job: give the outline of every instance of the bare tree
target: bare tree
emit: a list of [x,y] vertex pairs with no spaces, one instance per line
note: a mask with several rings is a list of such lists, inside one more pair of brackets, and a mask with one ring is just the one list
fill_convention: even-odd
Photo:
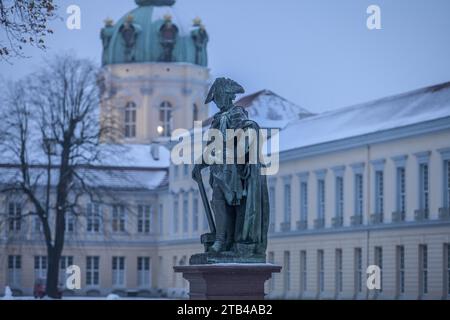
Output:
[[9,57],[16,56],[23,57],[23,50],[25,45],[31,45],[41,49],[45,49],[45,37],[53,32],[48,26],[49,21],[56,16],[56,10],[54,0],[0,0],[0,31],[2,35],[0,38],[0,58],[5,60]]
[[[34,208],[34,214],[38,216],[42,224],[48,257],[47,280],[47,295],[54,298],[58,297],[59,264],[65,241],[65,222],[69,214],[78,215],[82,214],[78,200],[84,194],[94,195],[97,191],[90,181],[88,173],[93,166],[99,164],[108,151],[100,145],[101,137],[106,135],[109,130],[115,130],[103,124],[112,122],[108,119],[99,120],[99,111],[98,70],[91,62],[69,56],[57,56],[43,69],[24,80],[10,86],[4,108],[2,132],[0,143],[0,151],[4,156],[2,162],[18,170],[6,181],[2,181],[1,193],[18,192],[24,195]],[[14,219],[22,219],[27,213]]]

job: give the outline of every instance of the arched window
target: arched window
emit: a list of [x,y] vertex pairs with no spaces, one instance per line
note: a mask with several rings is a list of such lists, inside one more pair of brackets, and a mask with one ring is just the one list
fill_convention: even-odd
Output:
[[136,104],[133,102],[128,102],[125,107],[124,131],[125,138],[132,138],[136,137],[136,108]]
[[161,124],[163,129],[162,134],[162,136],[169,137],[171,133],[172,129],[172,122],[173,110],[172,105],[169,101],[165,101],[161,103],[159,112],[159,116]]
[[199,109],[197,104],[194,104],[193,107],[193,121],[197,121],[201,120],[199,118]]

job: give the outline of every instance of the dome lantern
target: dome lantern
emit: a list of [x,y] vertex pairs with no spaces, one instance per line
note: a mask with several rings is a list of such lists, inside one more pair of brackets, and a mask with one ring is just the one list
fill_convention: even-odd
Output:
[[135,0],[136,4],[139,6],[171,6],[175,4],[176,0]]

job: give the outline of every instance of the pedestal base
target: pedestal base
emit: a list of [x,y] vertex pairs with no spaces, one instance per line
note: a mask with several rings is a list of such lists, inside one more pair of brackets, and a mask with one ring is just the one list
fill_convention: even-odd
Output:
[[282,267],[269,264],[214,264],[212,265],[202,265],[180,266],[174,267],[174,271],[178,273],[182,273],[184,278],[190,283],[190,291],[189,295],[191,300],[261,300],[265,298],[264,286],[265,282],[271,278],[273,273],[279,273]]

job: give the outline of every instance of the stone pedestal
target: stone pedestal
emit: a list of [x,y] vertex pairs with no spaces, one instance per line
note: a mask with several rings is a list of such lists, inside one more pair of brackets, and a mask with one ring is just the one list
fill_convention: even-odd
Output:
[[270,264],[211,264],[209,265],[201,265],[179,266],[174,267],[174,271],[178,273],[182,273],[184,278],[190,283],[190,300],[261,300],[265,298],[264,286],[265,282],[271,278],[273,273],[279,273],[282,267]]

